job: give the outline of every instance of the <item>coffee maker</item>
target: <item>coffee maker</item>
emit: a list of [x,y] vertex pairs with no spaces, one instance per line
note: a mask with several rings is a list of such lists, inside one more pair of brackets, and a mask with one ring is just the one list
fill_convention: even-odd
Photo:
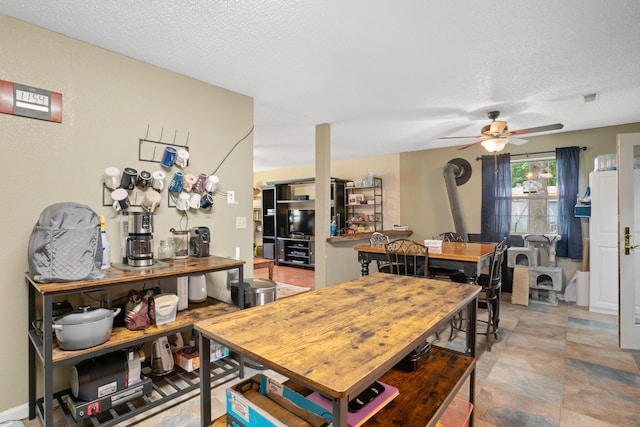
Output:
[[153,238],[152,234],[153,228],[152,219],[153,217],[151,212],[128,212],[128,235],[126,243],[126,257],[127,265],[137,267],[149,266],[153,265]]

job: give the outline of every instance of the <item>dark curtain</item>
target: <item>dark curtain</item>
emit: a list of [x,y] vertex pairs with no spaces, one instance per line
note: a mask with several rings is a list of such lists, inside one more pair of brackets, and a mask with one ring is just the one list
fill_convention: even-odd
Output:
[[561,236],[561,240],[557,242],[556,251],[556,256],[574,259],[582,259],[582,243],[581,223],[580,218],[576,218],[573,213],[573,210],[577,200],[578,190],[579,163],[580,147],[573,147],[556,148],[557,181],[558,187],[558,209],[557,232]]
[[485,242],[498,242],[507,236],[507,244],[510,245],[511,205],[511,170],[510,153],[504,153],[506,154],[482,156],[482,197],[481,220],[481,239]]

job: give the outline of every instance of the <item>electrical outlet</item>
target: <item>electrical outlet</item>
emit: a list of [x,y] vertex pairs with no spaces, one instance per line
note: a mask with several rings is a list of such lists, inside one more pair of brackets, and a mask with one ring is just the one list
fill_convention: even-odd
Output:
[[236,228],[239,229],[245,229],[247,228],[247,224],[246,217],[236,217]]
[[227,200],[228,204],[234,204],[235,202],[235,191],[230,190],[230,191],[227,192]]

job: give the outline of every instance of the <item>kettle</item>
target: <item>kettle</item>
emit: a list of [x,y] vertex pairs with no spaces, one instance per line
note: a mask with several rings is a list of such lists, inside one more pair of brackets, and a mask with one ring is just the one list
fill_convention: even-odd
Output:
[[152,360],[151,362],[152,374],[157,375],[164,375],[173,371],[174,367],[174,360],[168,339],[164,336],[157,339],[152,343]]

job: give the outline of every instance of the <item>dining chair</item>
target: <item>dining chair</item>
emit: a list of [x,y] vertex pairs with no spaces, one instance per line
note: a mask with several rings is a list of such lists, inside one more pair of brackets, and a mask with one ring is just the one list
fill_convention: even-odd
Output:
[[[473,284],[481,287],[481,291],[478,298],[478,308],[487,310],[487,320],[479,319],[478,321],[482,323],[486,323],[486,332],[476,332],[487,337],[487,351],[491,351],[491,335],[497,340],[499,327],[500,313],[500,305],[502,278],[502,268],[504,257],[506,250],[506,237],[496,245],[490,261],[488,273],[483,273],[476,277],[468,278],[464,279]],[[456,331],[465,331],[463,316],[461,311],[451,322],[451,332],[449,340],[451,341],[455,336]],[[457,282],[463,282],[459,276],[452,278]]]
[[424,245],[418,243],[407,239],[396,239],[385,244],[385,248],[389,265],[390,273],[401,275],[423,277],[427,277],[428,273],[428,248]]
[[[433,268],[429,271],[435,279],[444,280],[458,281],[455,277],[460,277],[465,274],[460,270],[456,270],[444,268]],[[444,242],[467,242],[468,240],[463,235],[453,232],[446,232],[439,234],[432,237],[433,240],[440,240]]]
[[[370,246],[378,246],[387,244],[390,241],[388,236],[383,234],[379,232],[373,232],[370,238]],[[388,261],[380,260],[376,260],[378,272],[383,272],[390,273],[389,265]]]
[[[424,245],[418,243],[407,239],[396,239],[385,244],[385,248],[387,255],[389,273],[399,275],[422,277],[431,277],[428,268],[428,248]],[[439,330],[434,333],[436,342],[440,339],[441,331]]]
[[455,232],[445,232],[440,234],[439,234],[432,237],[433,240],[441,240],[447,242],[468,242],[468,238],[467,237],[462,235]]

